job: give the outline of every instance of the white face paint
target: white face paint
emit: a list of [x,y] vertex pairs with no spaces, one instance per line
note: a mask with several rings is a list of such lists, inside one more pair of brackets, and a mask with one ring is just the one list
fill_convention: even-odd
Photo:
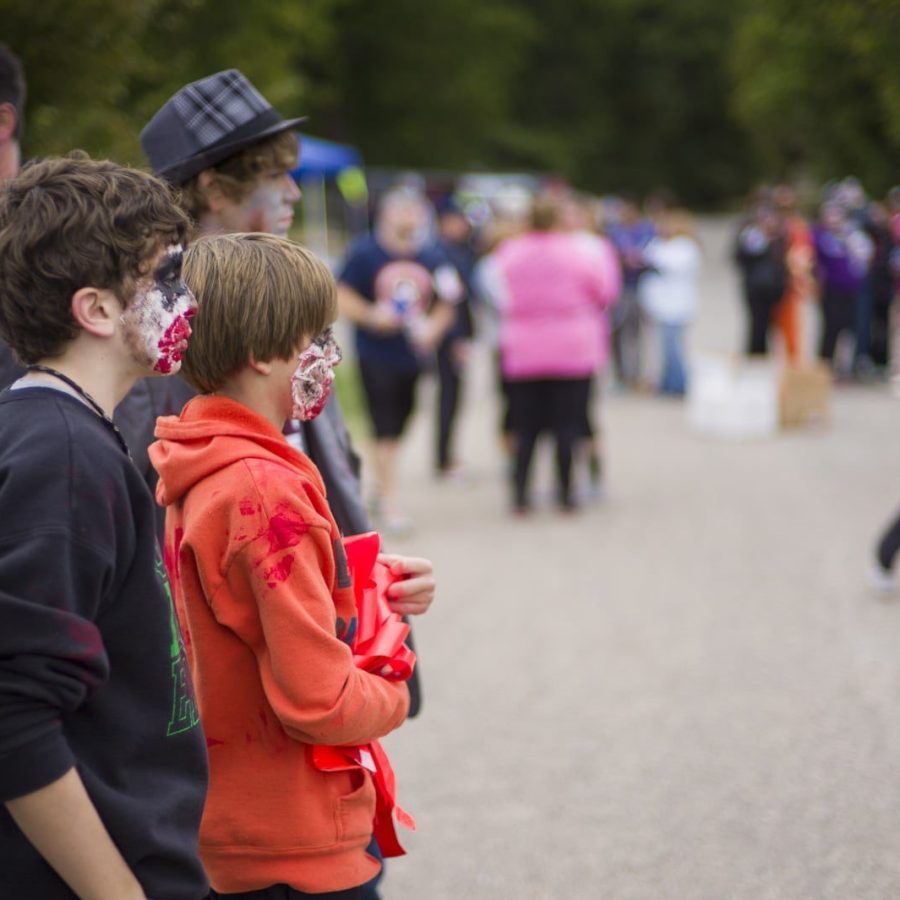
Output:
[[334,379],[334,367],[340,363],[342,355],[333,335],[332,329],[328,328],[317,337],[312,342],[299,356],[299,364],[291,378],[293,408],[292,418],[307,421],[314,419],[323,409],[331,392]]
[[181,245],[170,245],[166,249],[154,272],[139,284],[136,294],[122,315],[126,339],[139,361],[146,367],[164,375],[179,371],[191,332],[189,319],[197,313],[197,304],[193,294],[183,281],[181,276],[183,249]]
[[263,176],[252,192],[242,203],[240,209],[243,220],[240,224],[240,230],[252,232],[268,232],[282,237],[287,235],[294,218],[294,205],[300,199],[301,193],[292,177],[286,171]]

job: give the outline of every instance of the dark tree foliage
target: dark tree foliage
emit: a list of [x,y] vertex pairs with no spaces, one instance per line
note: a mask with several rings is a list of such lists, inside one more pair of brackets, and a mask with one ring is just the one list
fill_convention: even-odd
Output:
[[824,180],[850,173],[859,174],[872,191],[880,192],[900,180],[900,55],[897,51],[897,39],[900,34],[900,0],[756,0],[740,20],[732,61],[735,109],[753,137],[754,146],[766,171],[784,177],[805,175]]
[[309,132],[357,144],[371,164],[455,170],[518,168],[561,175],[583,190],[646,193],[665,186],[696,207],[727,203],[759,178],[810,176],[821,180],[853,172],[877,192],[896,181],[900,146],[900,0],[558,0],[432,0],[427,5],[409,0],[98,0],[0,0],[0,38],[23,58],[30,85],[24,153],[43,156],[76,147],[131,163],[142,162],[137,134],[154,110],[182,84],[222,68],[240,67],[286,115],[310,113]]
[[469,0],[432,0],[425,6],[415,0],[383,0],[375,5],[364,0],[349,0],[342,12],[334,70],[348,134],[360,145],[367,159],[376,164],[446,168],[463,168],[500,161],[492,148],[509,120],[513,83],[524,62],[522,53],[530,31],[530,20],[511,2],[474,3]]
[[731,114],[727,51],[735,21],[733,6],[713,0],[587,0],[554,5],[524,0],[541,23],[541,37],[532,50],[532,61],[518,87],[516,118],[537,136],[531,145],[509,146],[511,154],[524,149],[523,161],[561,169],[580,184],[595,191],[623,189],[640,194],[666,186],[687,202],[706,205],[743,190],[754,176],[746,133]]

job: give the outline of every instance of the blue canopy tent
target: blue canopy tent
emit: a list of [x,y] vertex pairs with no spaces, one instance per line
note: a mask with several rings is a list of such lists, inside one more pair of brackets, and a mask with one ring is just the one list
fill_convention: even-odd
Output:
[[343,225],[346,233],[349,218],[354,218],[349,231],[354,233],[367,227],[367,196],[362,157],[356,148],[297,132],[300,142],[300,164],[290,173],[300,185],[303,193],[304,243],[330,261],[328,214],[328,184],[334,184],[340,193],[343,204],[344,220]]
[[362,157],[354,147],[309,136],[298,132],[301,150],[299,164],[290,174],[298,181],[314,176],[330,179],[336,178],[346,168],[362,168]]

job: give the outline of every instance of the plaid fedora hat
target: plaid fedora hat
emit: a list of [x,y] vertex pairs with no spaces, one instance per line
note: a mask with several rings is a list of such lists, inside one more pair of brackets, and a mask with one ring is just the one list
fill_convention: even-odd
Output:
[[306,117],[285,120],[240,71],[230,68],[187,85],[174,94],[156,113],[141,132],[140,139],[142,147],[154,172],[175,184],[181,184],[203,170],[224,160],[253,143],[290,129],[304,121]]

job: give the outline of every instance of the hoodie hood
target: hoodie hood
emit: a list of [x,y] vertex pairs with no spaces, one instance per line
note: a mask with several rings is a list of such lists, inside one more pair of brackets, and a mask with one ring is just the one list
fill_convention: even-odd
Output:
[[264,417],[236,401],[221,396],[203,395],[194,398],[186,404],[180,416],[159,417],[154,434],[158,439],[149,449],[150,458],[159,475],[156,498],[161,505],[168,506],[179,501],[194,485],[216,472],[237,462],[254,458],[286,463],[295,468],[301,468],[325,492],[319,473],[306,456],[287,443],[283,435]]

